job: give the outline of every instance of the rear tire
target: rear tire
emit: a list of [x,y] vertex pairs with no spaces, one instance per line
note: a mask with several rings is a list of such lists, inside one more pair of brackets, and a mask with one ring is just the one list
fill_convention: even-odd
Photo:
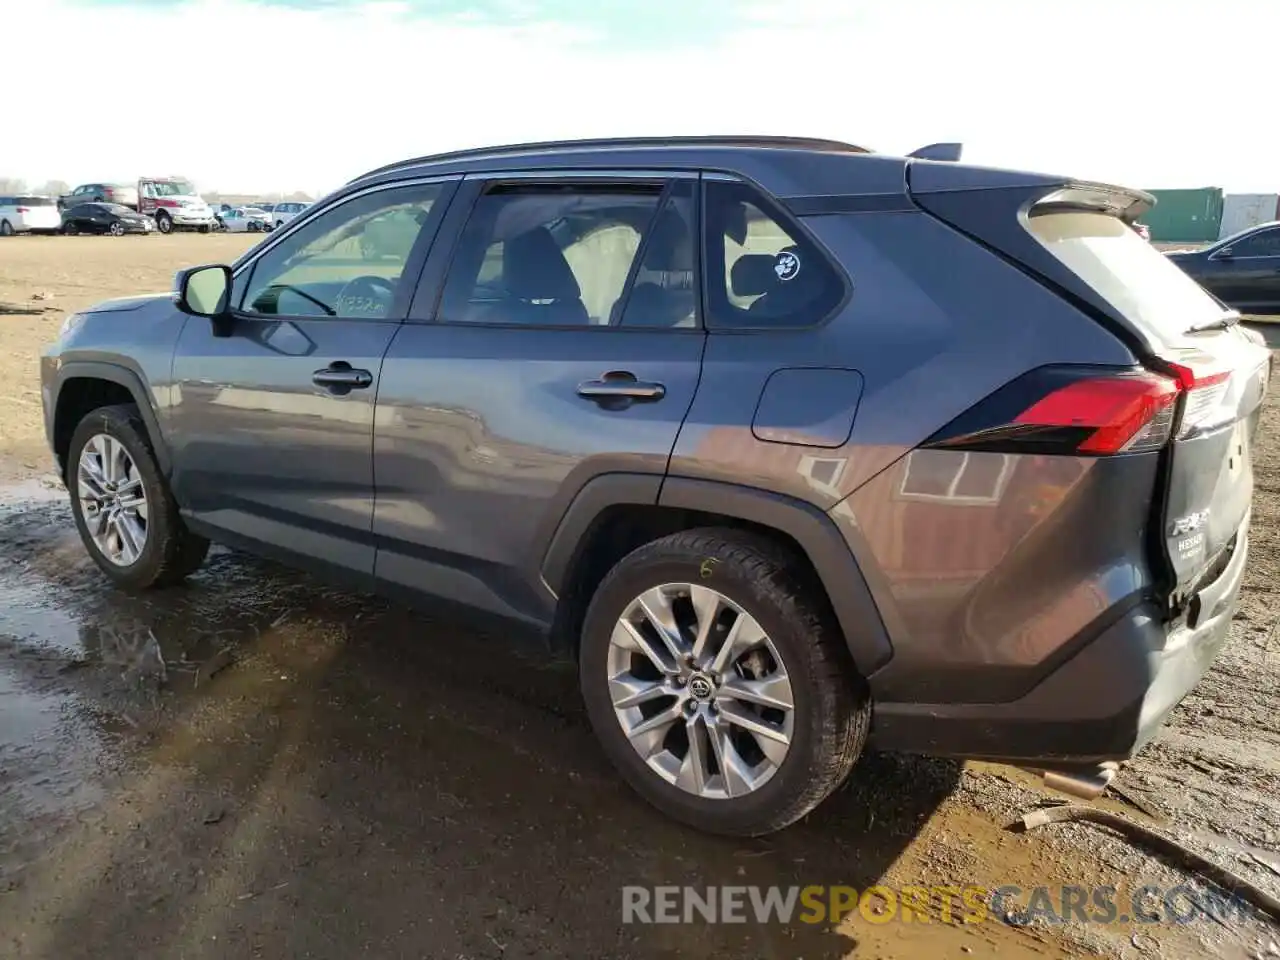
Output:
[[[825,596],[791,572],[796,569],[795,557],[768,538],[729,529],[699,529],[670,535],[634,550],[611,570],[592,598],[585,621],[579,660],[580,683],[590,722],[611,761],[634,790],[668,816],[704,831],[735,836],[759,836],[780,830],[810,812],[845,781],[867,740],[871,707],[864,682],[856,674]],[[699,658],[679,670],[693,670],[686,678],[662,669],[644,680],[645,669],[656,670],[652,656],[631,652],[622,619],[634,617],[638,599],[659,586],[676,598],[670,609],[680,627],[677,645],[689,649],[697,624],[687,620],[695,599],[717,595],[715,614],[706,616],[715,637],[733,636],[739,619],[763,632],[764,642],[717,664],[708,653],[719,641],[708,639]],[[648,683],[663,683],[674,691],[637,706],[616,707],[615,698]],[[657,744],[637,737],[635,728],[669,709],[681,710]],[[741,685],[780,691],[791,713],[743,699]],[[774,736],[753,736],[743,721],[768,720]],[[765,755],[760,745],[777,751],[777,730],[789,730],[782,759]],[[731,789],[725,767],[735,770],[736,789]],[[694,737],[701,744],[696,755],[690,744]]]
[[62,226],[62,231],[65,235],[72,236],[78,235],[79,231],[77,225],[73,222],[68,222]]
[[[201,566],[210,546],[209,541],[189,531],[180,517],[178,507],[160,470],[144,423],[137,407],[133,403],[97,408],[83,418],[73,434],[67,458],[66,477],[76,526],[91,557],[109,578],[122,587],[139,590],[178,583]],[[90,442],[105,436],[121,445],[132,466],[130,474],[141,480],[140,487],[145,496],[145,540],[134,561],[126,564],[111,559],[97,543],[88,526],[95,518],[86,516],[89,505],[83,497],[80,476],[82,456]]]
[[4,220],[0,220],[0,236],[7,237],[12,236],[15,232],[10,222],[6,219]]

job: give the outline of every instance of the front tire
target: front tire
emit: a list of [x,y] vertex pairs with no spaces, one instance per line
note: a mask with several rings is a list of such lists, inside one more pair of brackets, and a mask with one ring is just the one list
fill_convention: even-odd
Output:
[[136,591],[180,582],[204,562],[210,542],[188,530],[179,514],[178,507],[159,468],[143,420],[135,404],[101,407],[84,416],[72,436],[67,461],[67,480],[76,526],[93,561],[117,584]]
[[156,213],[156,225],[160,233],[167,234],[173,232],[173,224],[171,216],[162,210]]
[[118,221],[111,223],[109,229],[109,233],[113,236],[118,237],[123,236],[125,232],[123,224]]
[[769,539],[729,529],[701,529],[674,534],[640,547],[617,564],[598,588],[586,615],[579,661],[580,683],[590,722],[607,755],[634,790],[668,816],[705,831],[735,836],[758,836],[778,831],[810,812],[845,780],[865,745],[871,710],[864,683],[856,674],[822,592],[794,574],[796,559]]

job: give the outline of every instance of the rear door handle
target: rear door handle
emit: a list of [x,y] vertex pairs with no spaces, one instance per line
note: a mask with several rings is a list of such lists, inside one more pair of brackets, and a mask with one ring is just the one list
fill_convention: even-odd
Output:
[[659,382],[643,381],[637,380],[632,373],[625,371],[613,371],[605,374],[601,379],[584,381],[577,388],[578,396],[598,402],[655,402],[665,397],[665,385]]
[[344,361],[335,361],[329,367],[314,371],[312,378],[313,383],[335,392],[348,392],[353,389],[361,389],[369,387],[373,382],[373,377],[370,371],[362,369],[352,368],[350,364]]

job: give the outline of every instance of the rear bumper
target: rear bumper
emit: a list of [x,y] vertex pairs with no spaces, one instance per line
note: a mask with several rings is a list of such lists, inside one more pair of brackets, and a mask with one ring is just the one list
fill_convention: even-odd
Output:
[[1248,518],[1239,530],[1236,549],[1221,576],[1197,595],[1198,612],[1192,625],[1164,626],[1153,603],[1138,605],[1020,699],[1005,703],[967,704],[880,703],[875,706],[871,743],[879,749],[1008,762],[1026,766],[1074,766],[1128,760],[1156,734],[1178,703],[1197,685],[1225,644],[1237,603],[1248,553]]

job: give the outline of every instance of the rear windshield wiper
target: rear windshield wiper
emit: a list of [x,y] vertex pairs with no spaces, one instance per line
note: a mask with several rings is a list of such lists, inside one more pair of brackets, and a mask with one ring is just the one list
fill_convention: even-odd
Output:
[[1230,311],[1218,319],[1191,326],[1183,333],[1191,334],[1216,330],[1225,330],[1238,324],[1241,319],[1241,314],[1237,311]]

